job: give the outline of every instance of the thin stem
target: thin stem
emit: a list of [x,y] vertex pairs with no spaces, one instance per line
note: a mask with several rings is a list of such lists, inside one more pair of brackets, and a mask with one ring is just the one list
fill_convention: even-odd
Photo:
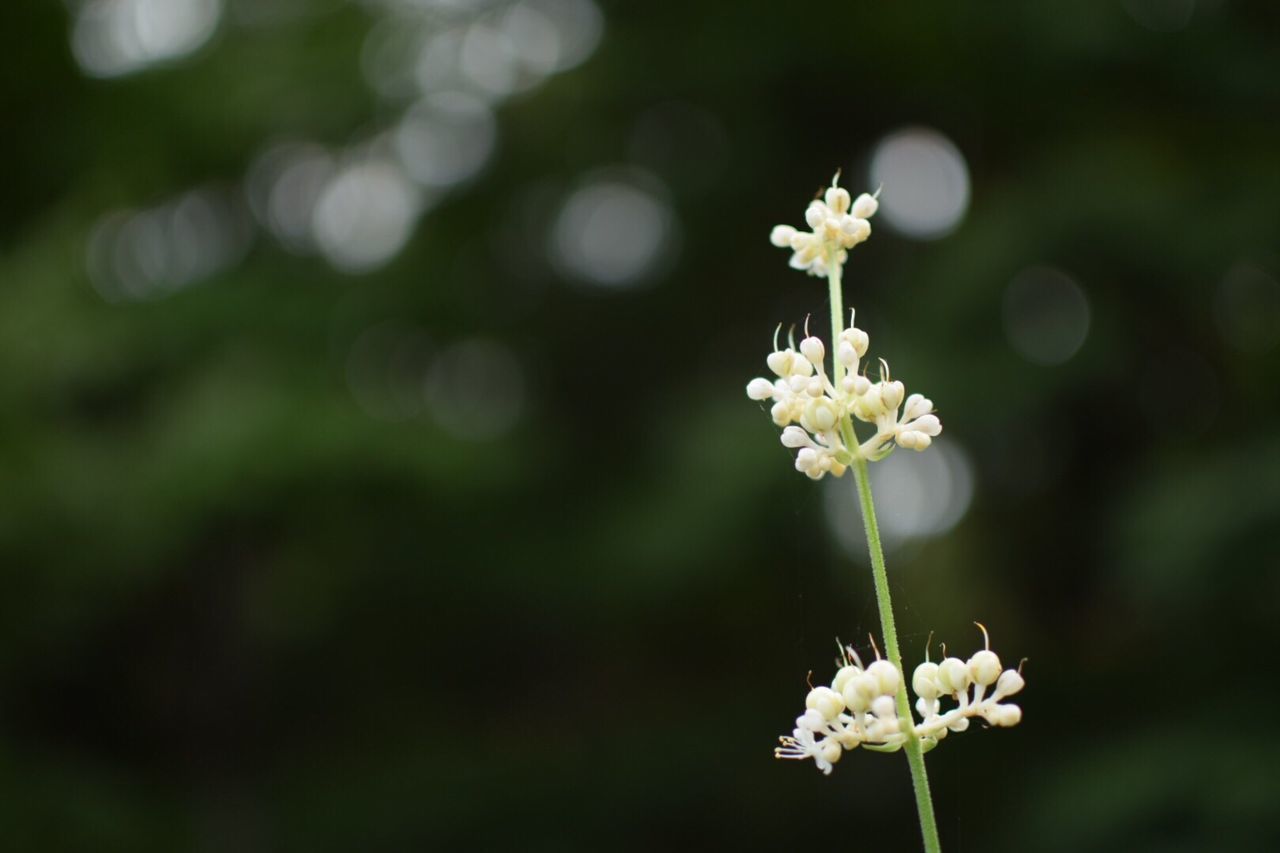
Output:
[[839,389],[844,367],[839,358],[834,356],[839,350],[840,335],[843,330],[843,307],[841,283],[841,266],[836,260],[833,253],[828,251],[827,255],[832,335],[830,342],[830,350],[833,354],[833,384]]
[[[911,774],[925,853],[941,853],[941,849],[927,777],[922,744],[911,713],[898,641],[887,574],[870,485],[867,461],[859,452],[848,415],[843,418],[842,430],[846,442],[854,453],[853,468],[870,555],[883,639],[888,659],[903,675],[896,698],[897,714],[902,723],[906,740],[904,746]],[[835,253],[829,250],[827,256],[832,331],[831,350],[836,354],[843,325],[843,304],[841,284],[841,264],[835,259]],[[838,388],[844,368],[838,357],[832,357],[834,381]]]
[[885,649],[889,660],[904,676],[896,697],[898,718],[907,723],[904,733],[906,737],[904,748],[910,768],[924,846],[926,853],[940,853],[941,849],[928,782],[921,741],[912,720],[894,619],[890,591],[869,479],[867,461],[859,455],[854,461],[853,468],[872,565],[874,582]]

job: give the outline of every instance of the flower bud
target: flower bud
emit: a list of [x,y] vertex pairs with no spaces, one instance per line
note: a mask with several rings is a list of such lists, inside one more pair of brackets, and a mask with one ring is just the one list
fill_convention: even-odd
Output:
[[841,334],[841,339],[850,343],[854,348],[859,357],[865,356],[869,346],[869,337],[866,332],[855,327],[851,327],[844,330]]
[[940,435],[942,428],[940,421],[935,414],[926,414],[910,422],[910,428],[914,431],[922,433],[926,435],[933,436]]
[[930,446],[932,439],[927,435],[921,432],[913,431],[900,431],[896,437],[898,445],[904,448],[918,451],[922,451]]
[[878,660],[868,666],[866,673],[876,678],[878,688],[878,692],[883,695],[891,696],[897,693],[901,680],[897,668],[887,660]]
[[811,202],[805,213],[805,219],[810,228],[816,232],[821,228],[827,217],[828,209],[824,203],[815,200]]
[[770,241],[774,246],[782,248],[789,247],[793,238],[797,233],[796,229],[791,226],[785,225],[778,225],[773,228],[770,237]]
[[896,411],[902,402],[905,395],[905,388],[902,382],[898,381],[881,382],[882,387],[881,397],[886,411]]
[[767,366],[779,377],[785,377],[790,376],[795,354],[791,349],[772,352],[766,359]]
[[1015,694],[1022,690],[1025,685],[1025,681],[1018,671],[1010,669],[1003,672],[998,679],[995,693],[993,695],[999,697],[1010,696]]
[[1022,715],[1020,707],[1015,704],[1002,704],[996,706],[995,711],[991,714],[990,720],[994,725],[1004,727],[1010,727],[1016,725],[1021,721]]
[[838,346],[837,353],[837,357],[840,363],[846,367],[851,368],[857,364],[859,356],[852,344],[848,341],[842,339]]
[[874,699],[871,705],[871,711],[879,720],[886,720],[896,716],[896,712],[895,703],[892,697],[885,695],[881,695]]
[[878,682],[876,678],[865,673],[851,677],[844,687],[842,694],[844,701],[850,710],[856,712],[863,712],[867,711],[878,690]]
[[907,398],[903,414],[903,421],[911,421],[929,414],[933,409],[932,401],[920,394],[914,393]]
[[792,421],[790,406],[783,402],[777,402],[770,408],[770,415],[776,426],[785,427]]
[[840,760],[842,753],[842,749],[839,743],[833,739],[829,738],[822,743],[821,750],[821,758],[830,763],[834,764]]
[[809,435],[800,427],[792,425],[786,427],[781,434],[781,443],[785,446],[792,449],[808,447],[812,447],[813,443]]
[[805,387],[806,393],[811,397],[819,397],[823,395],[825,391],[824,385],[822,381],[819,377],[811,377],[808,381]]
[[852,208],[852,214],[861,219],[867,219],[876,213],[878,209],[878,200],[873,196],[866,193],[861,193],[854,202]]
[[985,686],[995,683],[1001,672],[1001,664],[997,655],[989,650],[982,650],[975,653],[969,660],[967,664],[970,678],[976,683]]
[[842,693],[844,688],[849,681],[856,676],[861,674],[862,670],[856,666],[852,665],[848,665],[843,667],[837,672],[832,684],[832,689]]
[[760,401],[773,397],[774,393],[774,388],[773,383],[766,379],[762,378],[757,378],[750,381],[746,389],[747,395],[750,399]]
[[854,380],[854,392],[855,396],[860,396],[865,394],[869,391],[871,384],[869,380],[864,376],[858,375]]
[[925,700],[934,700],[939,694],[939,687],[937,683],[938,672],[939,668],[937,664],[930,662],[923,662],[914,670],[912,681],[912,687],[917,696]]
[[805,407],[801,420],[801,424],[814,433],[826,432],[835,428],[839,422],[840,414],[833,402],[828,397],[812,398]]
[[961,692],[967,689],[970,678],[968,668],[963,660],[950,656],[939,665],[938,674],[938,683],[944,693],[948,695]]
[[829,688],[825,687],[817,687],[810,691],[806,698],[806,707],[818,712],[827,720],[833,719],[845,708],[845,704],[841,696]]
[[826,720],[819,711],[812,709],[807,709],[802,715],[796,718],[795,723],[797,729],[805,729],[816,733],[822,731],[826,725]]
[[858,218],[853,219],[853,227],[846,232],[848,236],[848,240],[853,244],[862,242],[869,238],[871,231],[870,223],[866,219]]
[[965,717],[960,717],[949,725],[948,729],[953,732],[962,732],[968,729],[970,722],[969,718]]
[[828,188],[825,194],[825,202],[832,212],[838,216],[846,213],[851,205],[851,199],[850,194],[846,189],[835,186]]
[[825,348],[821,340],[816,337],[810,336],[801,341],[800,346],[800,351],[809,362],[814,365],[821,365],[825,358]]

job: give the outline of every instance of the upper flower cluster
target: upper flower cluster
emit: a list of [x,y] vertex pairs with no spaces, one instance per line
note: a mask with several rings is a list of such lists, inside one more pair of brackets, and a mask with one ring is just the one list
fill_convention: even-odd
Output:
[[[915,450],[925,450],[942,428],[929,399],[920,394],[906,395],[904,383],[891,379],[886,361],[880,359],[880,381],[873,382],[858,368],[869,347],[869,335],[854,326],[851,311],[850,325],[841,332],[835,356],[836,377],[829,377],[824,366],[826,347],[818,337],[806,336],[797,349],[793,344],[782,350],[776,345],[766,362],[775,379],[755,378],[746,387],[750,399],[773,402],[770,412],[775,424],[784,428],[780,439],[786,447],[797,449],[796,469],[817,480],[829,472],[839,477],[854,459],[860,457],[873,461],[885,457],[895,445]],[[859,445],[848,416],[875,426],[875,434]]]
[[847,250],[870,237],[871,229],[869,219],[878,209],[877,197],[865,193],[852,200],[848,191],[838,186],[838,172],[823,198],[812,201],[806,211],[805,220],[811,231],[801,231],[789,225],[778,225],[772,231],[770,240],[775,246],[793,249],[790,266],[815,276],[827,277],[830,263],[843,264],[847,259]]
[[[971,719],[978,716],[993,726],[1007,727],[1019,724],[1022,714],[1018,705],[1001,701],[1019,692],[1026,685],[1018,669],[1001,670],[1000,660],[988,645],[965,661],[950,656],[938,664],[927,661],[916,667],[911,685],[918,697],[916,709],[923,721],[900,718],[895,700],[902,682],[899,670],[890,662],[879,659],[864,668],[852,646],[841,649],[840,668],[830,686],[812,688],[806,698],[806,710],[796,721],[791,737],[782,736],[774,757],[790,759],[814,759],[817,768],[827,775],[843,753],[861,745],[876,751],[897,751],[912,736],[919,738],[927,752],[949,733],[967,730]],[[955,700],[957,706],[943,713],[939,700],[944,697]],[[985,692],[994,685],[990,696]]]
[[[774,423],[783,428],[782,444],[797,451],[796,469],[817,480],[829,472],[839,477],[856,458],[873,461],[884,457],[897,446],[923,451],[942,430],[931,401],[919,393],[906,396],[904,384],[891,379],[887,363],[881,358],[879,381],[873,382],[858,368],[870,345],[867,333],[853,325],[853,311],[847,328],[841,328],[840,272],[849,248],[867,239],[872,231],[868,219],[878,209],[877,197],[865,193],[852,200],[848,191],[838,186],[838,173],[822,199],[811,202],[804,216],[812,231],[806,233],[782,224],[772,229],[771,242],[794,249],[790,266],[830,278],[834,347],[830,377],[825,369],[826,347],[820,339],[807,333],[797,349],[792,339],[788,348],[780,350],[775,333],[774,350],[766,360],[774,379],[755,378],[746,386],[750,399],[772,402],[771,413]],[[875,434],[860,444],[850,417],[875,426]]]

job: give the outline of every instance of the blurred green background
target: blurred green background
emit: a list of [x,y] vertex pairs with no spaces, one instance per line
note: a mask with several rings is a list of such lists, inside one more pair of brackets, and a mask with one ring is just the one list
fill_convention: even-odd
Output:
[[853,192],[884,185],[873,239],[851,253],[845,295],[896,377],[934,399],[947,429],[931,451],[882,462],[875,480],[906,656],[918,661],[929,632],[967,656],[984,621],[1006,663],[1028,657],[1021,726],[951,737],[930,759],[944,842],[950,850],[1280,850],[1280,749],[1272,736],[1280,542],[1280,8],[1227,0],[1127,0],[1082,4],[642,4],[586,0],[10,0],[0,13],[3,192],[0,214],[0,824],[7,850],[98,851],[918,849],[909,779],[902,757],[849,753],[830,778],[770,754],[802,708],[806,671],[830,679],[835,636],[860,643],[879,627],[849,479],[808,483],[744,384],[762,372],[775,324],[827,319],[824,284],[794,272],[766,239],[841,168]]

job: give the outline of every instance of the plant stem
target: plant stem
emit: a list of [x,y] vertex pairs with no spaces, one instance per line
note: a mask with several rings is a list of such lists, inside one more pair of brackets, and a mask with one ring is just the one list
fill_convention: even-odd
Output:
[[884,645],[888,659],[904,675],[896,697],[898,718],[907,723],[905,732],[907,739],[904,745],[911,773],[925,853],[940,853],[941,849],[928,782],[921,741],[914,727],[906,687],[906,675],[903,669],[897,636],[887,575],[869,479],[867,461],[859,456],[854,461],[853,470],[861,508],[871,561]]
[[[941,853],[941,849],[927,776],[922,745],[915,727],[906,687],[906,674],[902,665],[886,569],[868,474],[868,461],[858,454],[855,435],[849,417],[844,415],[842,427],[845,441],[855,456],[852,466],[872,565],[874,584],[886,653],[889,660],[903,676],[896,698],[898,718],[903,722],[906,739],[904,746],[911,774],[925,853]],[[841,282],[841,264],[837,262],[834,252],[828,250],[827,259],[832,332],[831,350],[838,353],[838,343],[843,327],[843,304]],[[834,381],[838,388],[844,367],[837,357],[832,357]]]

